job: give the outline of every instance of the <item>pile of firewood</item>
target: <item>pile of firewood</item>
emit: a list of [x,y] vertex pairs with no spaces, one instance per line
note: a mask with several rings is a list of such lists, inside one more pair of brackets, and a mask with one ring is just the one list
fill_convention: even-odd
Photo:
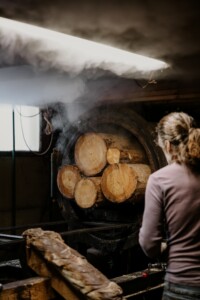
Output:
[[115,134],[101,133],[87,133],[80,136],[76,142],[74,152],[75,165],[62,165],[59,170],[57,176],[57,183],[59,190],[64,197],[75,200],[78,206],[82,208],[89,208],[102,202],[103,201],[110,201],[116,203],[121,203],[131,199],[137,199],[144,195],[144,193],[148,177],[151,173],[151,169],[148,163],[144,149],[134,140],[130,141],[127,137]]

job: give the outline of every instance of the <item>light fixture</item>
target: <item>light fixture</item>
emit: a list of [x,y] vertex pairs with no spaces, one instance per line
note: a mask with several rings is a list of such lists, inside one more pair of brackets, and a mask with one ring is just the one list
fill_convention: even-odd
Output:
[[112,72],[121,76],[133,77],[138,72],[144,73],[167,68],[168,64],[163,61],[136,54],[109,46],[73,36],[47,29],[8,19],[4,18],[0,18],[0,45],[8,62],[18,56],[23,57],[25,61],[33,65],[47,69],[54,69],[73,74],[78,74],[84,70],[99,69]]

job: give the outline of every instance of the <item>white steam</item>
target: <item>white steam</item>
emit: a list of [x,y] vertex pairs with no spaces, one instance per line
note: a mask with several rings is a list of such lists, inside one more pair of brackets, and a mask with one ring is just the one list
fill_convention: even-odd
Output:
[[67,73],[73,75],[77,75],[84,71],[95,69],[99,69],[104,71],[108,71],[119,76],[130,77],[134,77],[137,72],[147,73],[151,71],[166,68],[167,64],[161,61],[128,52],[108,46],[78,38],[68,35],[50,30],[27,24],[3,18],[0,18],[0,35],[1,61],[8,64],[15,63],[21,59],[30,64],[38,68],[47,70],[52,69]]
[[0,66],[0,103],[8,103],[16,105],[36,105],[42,107],[60,102],[64,104],[61,110],[51,119],[54,130],[60,129],[65,140],[68,128],[68,124],[78,119],[81,114],[90,108],[106,93],[109,88],[107,85],[92,87],[88,85],[87,78],[111,73],[120,76],[132,78],[136,78],[137,74],[141,77],[145,77],[144,72],[149,79],[149,72],[166,68],[168,65],[161,61],[135,54],[108,46],[89,41],[46,29],[15,21],[7,19],[0,18]]
[[52,104],[56,102],[71,103],[81,96],[85,90],[85,83],[80,77],[72,78],[65,74],[61,74],[57,72],[50,71],[46,72],[39,72],[35,70],[29,66],[20,66],[18,67],[8,67],[0,69],[0,103],[4,103],[24,105],[31,105],[44,106],[47,104]]

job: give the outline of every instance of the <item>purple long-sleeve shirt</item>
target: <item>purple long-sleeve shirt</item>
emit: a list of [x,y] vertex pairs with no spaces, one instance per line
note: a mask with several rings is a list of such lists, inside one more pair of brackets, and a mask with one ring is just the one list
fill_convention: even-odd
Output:
[[164,217],[165,215],[168,234],[168,242],[169,254],[166,275],[165,279],[170,282],[190,285],[195,286],[200,286],[200,175],[195,175],[184,165],[173,163],[161,169],[150,175],[146,188],[145,199],[145,208],[143,216],[143,220],[139,235],[139,242],[146,255],[150,257],[155,257],[160,254],[161,242],[163,238],[162,232]]

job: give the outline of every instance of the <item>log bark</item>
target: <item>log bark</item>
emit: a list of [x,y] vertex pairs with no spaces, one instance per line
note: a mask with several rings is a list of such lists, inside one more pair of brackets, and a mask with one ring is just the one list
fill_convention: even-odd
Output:
[[137,176],[132,168],[130,168],[128,164],[112,164],[114,165],[109,165],[104,171],[102,177],[101,184],[101,188],[104,195],[107,199],[113,202],[120,203],[125,201],[131,197],[135,190],[137,185]]
[[137,202],[143,200],[144,200],[144,196],[147,182],[149,177],[151,173],[151,169],[149,165],[143,164],[129,164],[130,168],[132,168],[137,175],[137,185],[135,191],[131,200],[133,202]]
[[84,175],[88,176],[92,176],[97,174],[100,173],[107,163],[106,158],[107,149],[106,145],[104,141],[100,136],[95,133],[87,133],[81,136],[80,136],[75,145],[75,154],[74,152],[75,161],[78,167]]
[[97,194],[96,205],[97,205],[102,202],[105,201],[105,198],[102,192],[101,187],[101,177],[90,177],[90,181],[91,179],[95,185],[97,190]]
[[[112,163],[147,163],[148,161],[145,151],[137,139],[132,137],[120,134],[103,133],[99,133],[99,135],[105,142],[110,153],[110,156],[112,156],[112,153],[115,158],[115,162]],[[109,160],[109,154],[107,154],[108,158],[108,163],[110,163]],[[114,149],[118,149],[118,151],[116,150],[112,150]],[[120,155],[119,157],[119,153],[120,151]]]
[[134,149],[123,149],[119,150],[118,148],[109,148],[107,152],[107,160],[108,164],[121,163],[133,163],[144,162],[145,159],[143,158],[142,153]]
[[63,165],[59,170],[57,176],[57,185],[62,195],[68,198],[74,198],[74,190],[77,183],[81,178],[81,176],[79,170],[76,166],[70,165]]
[[37,249],[42,256],[44,260],[47,264],[51,266],[51,277],[53,276],[54,270],[60,274],[66,281],[83,295],[89,300],[122,300],[122,289],[115,283],[111,281],[98,270],[87,261],[85,257],[81,255],[76,251],[65,244],[61,237],[58,233],[50,231],[44,231],[39,228],[25,230],[23,234],[26,238],[27,252],[27,258],[29,263],[33,268],[35,263],[31,264],[30,257],[30,249]]
[[151,169],[149,165],[143,164],[129,164],[129,167],[134,170],[134,171],[137,176],[137,184],[136,191],[140,189],[141,190],[145,190],[147,182],[148,179],[151,173]]

